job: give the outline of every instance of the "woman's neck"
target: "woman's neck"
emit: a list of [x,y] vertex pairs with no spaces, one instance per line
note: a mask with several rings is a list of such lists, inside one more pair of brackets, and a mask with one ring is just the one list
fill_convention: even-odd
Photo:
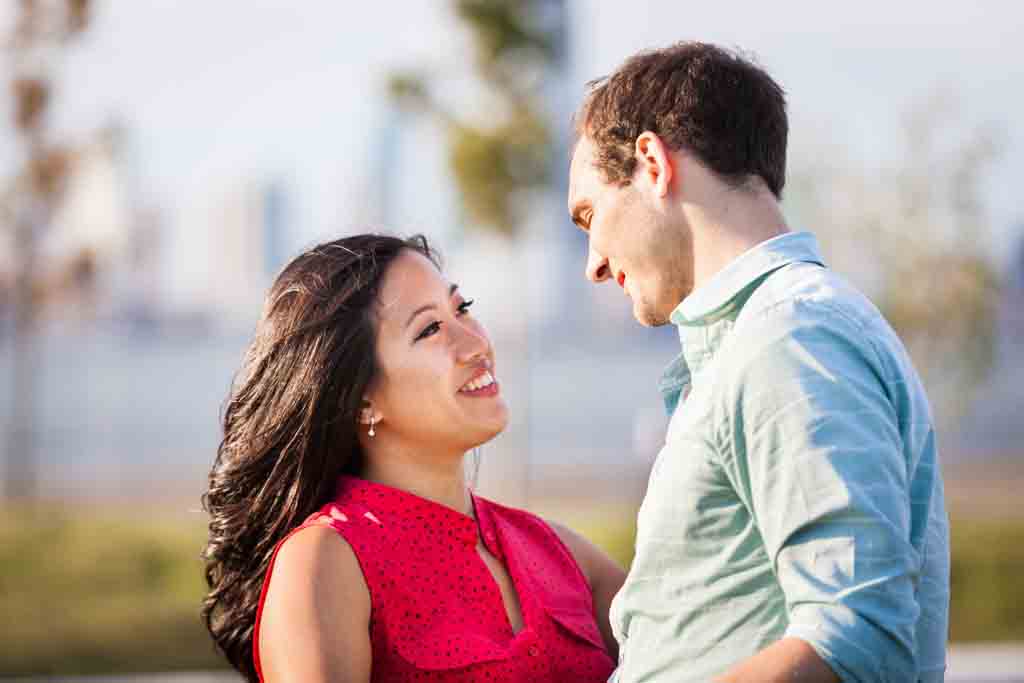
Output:
[[430,460],[405,456],[401,454],[386,454],[378,452],[369,455],[363,477],[368,480],[402,490],[451,508],[468,516],[474,516],[472,503],[464,477],[462,458]]

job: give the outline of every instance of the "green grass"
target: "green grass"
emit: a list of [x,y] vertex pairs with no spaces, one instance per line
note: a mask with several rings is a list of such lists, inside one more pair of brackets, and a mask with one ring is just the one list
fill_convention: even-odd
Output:
[[951,529],[951,639],[955,641],[1000,641],[1009,640],[1024,641],[1024,589],[1020,586],[1024,575],[1024,519],[980,520],[954,519]]
[[[124,519],[115,513],[73,508],[61,513],[32,513],[4,510],[0,520],[0,620],[4,637],[0,639],[0,675],[126,673],[136,671],[166,671],[223,667],[199,618],[199,604],[205,589],[198,557],[206,535],[203,521]],[[1024,602],[1019,581],[1024,575],[1024,519],[1006,520],[959,520],[953,524],[953,542],[951,635],[956,642],[1024,640]],[[633,551],[632,511],[608,509],[590,516],[564,520],[627,566]]]
[[13,512],[7,509],[0,522],[0,614],[4,635],[0,642],[0,675],[76,673],[113,673],[222,667],[198,613],[204,587],[199,556],[205,532],[203,523],[122,519],[114,514],[84,510],[64,512]]

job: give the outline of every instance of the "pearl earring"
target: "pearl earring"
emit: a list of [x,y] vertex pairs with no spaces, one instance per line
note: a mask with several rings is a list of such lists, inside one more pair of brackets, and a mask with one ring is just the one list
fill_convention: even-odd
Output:
[[375,430],[374,426],[375,424],[375,420],[373,415],[371,415],[370,418],[370,427],[368,433],[369,437],[374,437],[375,435]]

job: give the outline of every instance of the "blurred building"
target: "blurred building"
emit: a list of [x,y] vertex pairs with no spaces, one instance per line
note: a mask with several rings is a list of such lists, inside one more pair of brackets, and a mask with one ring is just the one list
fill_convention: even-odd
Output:
[[[142,208],[134,188],[132,169],[127,161],[127,134],[119,127],[110,125],[70,152],[64,191],[50,221],[37,236],[33,273],[34,300],[42,304],[41,315],[50,324],[119,317],[127,311],[139,312],[153,308],[157,300],[156,281],[152,276],[158,257],[158,213]],[[14,247],[9,230],[0,234],[0,290],[11,286],[16,265]]]
[[131,159],[131,143],[126,130],[110,126],[77,153],[65,196],[41,245],[41,260],[48,282],[63,278],[68,286],[62,288],[63,303],[62,317],[98,318],[102,320],[154,320],[160,304],[159,279],[155,276],[159,269],[161,217],[155,209],[145,207],[140,200]]
[[960,433],[951,440],[950,459],[1012,459],[1024,461],[1024,422],[1020,419],[1024,406],[1024,239],[1019,244],[1004,278],[1001,302],[998,307],[997,338],[994,364],[989,379],[980,389],[975,403]]
[[[1012,352],[1012,349],[1021,347],[1024,343],[1024,240],[1022,240],[1017,250],[1006,278],[1005,291],[1000,313],[1000,328],[1003,350]],[[1024,235],[1024,225],[1021,225],[1018,232]]]
[[6,308],[8,304],[8,294],[13,286],[13,274],[15,270],[14,254],[15,246],[12,232],[8,230],[0,230],[0,321],[6,314]]
[[277,272],[283,265],[292,246],[285,235],[288,218],[288,194],[281,182],[243,179],[201,198],[178,214],[172,234],[177,238],[173,250],[168,305],[172,313],[204,316],[225,327],[249,326],[259,314],[266,291]]

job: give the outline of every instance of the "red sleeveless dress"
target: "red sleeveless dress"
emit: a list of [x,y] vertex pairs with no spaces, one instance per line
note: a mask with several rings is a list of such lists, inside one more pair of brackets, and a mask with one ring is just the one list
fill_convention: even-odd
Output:
[[[407,681],[468,682],[604,683],[615,669],[597,627],[590,589],[573,557],[552,529],[537,516],[472,496],[476,520],[440,504],[395,488],[344,475],[339,480],[336,497],[299,527],[326,522],[353,548],[362,569],[371,599],[370,635],[373,655],[371,679],[374,683],[398,683]],[[505,565],[519,597],[524,627],[516,634],[511,629],[498,586],[476,550],[478,539]],[[266,574],[253,637],[254,665],[262,680],[258,648],[260,617],[274,564],[273,558]]]

